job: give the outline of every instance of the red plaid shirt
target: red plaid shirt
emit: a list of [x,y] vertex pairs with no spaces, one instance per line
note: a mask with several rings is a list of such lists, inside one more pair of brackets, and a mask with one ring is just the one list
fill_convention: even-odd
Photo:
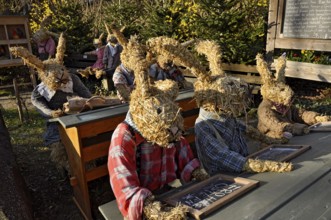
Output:
[[[141,219],[143,210],[144,199],[150,195],[152,195],[152,191],[161,188],[165,185],[179,178],[185,183],[191,180],[191,175],[193,171],[200,166],[199,160],[195,158],[188,143],[183,137],[178,144],[166,147],[162,147],[149,143],[136,131],[130,131],[130,127],[125,123],[120,123],[117,127],[113,134],[109,150],[108,163],[108,168],[110,176],[110,182],[117,201],[118,206],[123,216],[129,219]],[[137,157],[136,152],[140,152],[139,161],[136,161]],[[139,169],[139,175],[138,177],[137,168]],[[139,168],[136,164],[140,164]],[[138,145],[140,149],[137,150]]]

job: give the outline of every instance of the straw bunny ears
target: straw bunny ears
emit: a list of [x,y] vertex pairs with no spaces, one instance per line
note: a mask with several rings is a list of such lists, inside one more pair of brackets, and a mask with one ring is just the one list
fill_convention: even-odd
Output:
[[148,43],[149,47],[157,53],[168,57],[176,63],[190,69],[192,73],[196,76],[198,80],[194,85],[195,91],[195,98],[198,106],[203,108],[208,111],[215,112],[219,114],[237,115],[244,111],[248,106],[249,102],[248,95],[248,86],[246,83],[231,77],[226,77],[221,67],[221,56],[220,47],[213,41],[199,41],[195,47],[198,53],[204,54],[209,62],[209,66],[210,72],[207,71],[205,67],[201,65],[197,58],[184,46],[175,40],[167,37],[159,37],[149,40]]
[[[150,142],[155,143],[162,147],[167,147],[169,143],[179,139],[183,130],[183,119],[180,114],[180,110],[175,100],[179,91],[177,83],[171,80],[159,81],[152,83],[148,73],[151,62],[148,56],[148,48],[144,45],[138,42],[137,36],[132,36],[128,41],[123,35],[121,31],[112,24],[110,27],[123,48],[121,55],[121,61],[126,68],[133,70],[135,77],[135,87],[130,96],[129,111],[135,124],[142,136]],[[174,127],[178,132],[174,135],[172,131]]]
[[40,29],[35,32],[33,36],[33,38],[36,42],[40,42],[46,40],[51,36],[58,38],[59,38],[59,35],[53,32],[49,31],[45,28],[51,21],[51,16],[47,16],[45,17],[44,17],[40,24]]
[[264,99],[267,99],[273,102],[278,104],[289,105],[291,102],[294,93],[289,86],[285,84],[285,76],[286,58],[285,54],[282,55],[277,59],[275,67],[276,70],[275,77],[273,75],[267,63],[263,58],[262,54],[257,54],[256,59],[257,65],[256,67],[261,77],[262,85],[261,89],[261,93]]
[[63,79],[67,78],[69,73],[64,66],[63,62],[66,46],[65,38],[64,38],[62,33],[61,33],[58,44],[57,48],[57,52],[55,58],[42,61],[23,47],[10,47],[9,50],[14,56],[21,57],[26,65],[36,69],[41,80],[47,85],[50,90],[56,90],[60,86],[58,80],[58,79],[63,78]]

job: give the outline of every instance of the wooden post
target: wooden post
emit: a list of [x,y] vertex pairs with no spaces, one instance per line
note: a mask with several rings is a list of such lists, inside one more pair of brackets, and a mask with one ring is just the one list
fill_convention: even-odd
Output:
[[16,81],[16,78],[13,79],[14,92],[15,90],[16,103],[18,107],[19,117],[21,122],[25,121],[24,120],[23,117],[23,113],[21,101],[20,99],[19,88]]
[[34,69],[33,68],[29,68],[29,70],[31,82],[33,86],[34,89],[37,85],[36,73]]

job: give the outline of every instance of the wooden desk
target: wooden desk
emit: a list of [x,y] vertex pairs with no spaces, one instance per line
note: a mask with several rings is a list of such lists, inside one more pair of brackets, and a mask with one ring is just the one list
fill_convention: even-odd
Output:
[[273,220],[288,220],[293,219],[304,220],[331,219],[331,132],[320,133],[316,132],[303,136],[295,137],[291,139],[290,144],[309,144],[312,148],[296,158],[292,160],[296,168],[293,172],[279,174],[277,173],[246,174],[240,176],[260,181],[260,186],[237,199],[208,216],[206,219],[211,220],[227,219],[236,220],[241,220],[245,219],[250,220],[264,219]]
[[[103,159],[107,160],[108,154],[108,149],[110,144],[111,136],[118,124],[122,122],[125,118],[128,108],[128,104],[123,104],[116,106],[110,107],[78,114],[65,116],[56,119],[59,125],[61,140],[65,146],[68,155],[72,176],[70,182],[73,188],[75,202],[82,213],[85,219],[93,219],[91,208],[88,185],[88,182],[108,175],[107,163],[96,165],[98,166],[90,170],[86,170],[85,164],[91,161],[103,158]],[[191,132],[186,137],[189,142],[194,142],[194,133],[192,133],[192,128],[194,127],[195,120],[198,116],[199,110],[196,106],[196,102],[192,99],[193,95],[193,90],[181,91],[177,100],[177,101],[182,110],[182,114],[184,118],[184,125],[187,130]]]

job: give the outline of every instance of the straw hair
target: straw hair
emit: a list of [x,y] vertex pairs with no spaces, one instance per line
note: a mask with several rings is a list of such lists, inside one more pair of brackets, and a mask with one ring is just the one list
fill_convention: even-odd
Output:
[[194,57],[192,53],[188,51],[187,47],[184,46],[174,39],[166,37],[156,37],[158,38],[153,38],[147,41],[147,44],[149,48],[153,53],[164,56],[164,57],[168,57],[168,59],[173,61],[176,65],[181,65],[186,67],[189,68],[196,77],[202,80],[209,80],[209,74],[206,74],[205,68],[201,65],[199,61]]
[[195,98],[198,106],[201,107],[207,111],[212,112],[219,114],[237,116],[242,113],[246,113],[246,110],[249,106],[250,102],[248,88],[248,84],[240,79],[229,77],[215,76],[211,82],[203,81],[198,81],[194,84],[195,90]]
[[33,34],[33,39],[39,42],[47,40],[50,36],[59,37],[59,35],[50,31],[47,30],[45,26],[51,23],[51,16],[45,16],[41,22],[40,24],[40,28]]
[[167,80],[153,84],[149,81],[148,69],[148,63],[145,56],[146,52],[145,47],[138,42],[137,37],[133,36],[129,41],[123,51],[125,58],[123,64],[134,71],[136,87],[132,93],[129,108],[133,120],[143,137],[150,142],[155,143],[162,147],[167,147],[170,142],[174,141],[178,141],[182,133],[180,132],[174,135],[171,131],[172,128],[178,128],[179,132],[183,130],[183,119],[180,113],[180,110],[174,99],[177,97],[178,91],[177,83]]
[[66,47],[66,42],[64,36],[63,38],[63,33],[61,33],[59,39],[57,49],[56,55],[55,60],[56,58],[57,63],[62,64],[63,64],[64,60],[65,53]]
[[62,33],[60,36],[59,43],[57,49],[56,58],[42,61],[31,53],[25,48],[21,47],[11,47],[10,52],[15,56],[21,57],[24,61],[25,64],[31,67],[36,69],[39,77],[44,84],[51,90],[55,91],[61,86],[61,82],[59,82],[59,79],[69,79],[69,73],[63,64],[63,60],[65,52],[65,40]]
[[25,48],[20,46],[21,47],[10,47],[9,50],[13,55],[17,57],[21,57],[23,60],[24,64],[28,65],[29,66],[38,70],[42,70],[44,69],[44,65],[42,61]]
[[212,74],[213,75],[219,75],[224,76],[224,73],[221,67],[221,54],[219,45],[216,42],[207,40],[209,41],[201,41],[196,45],[196,49],[199,54],[205,54],[209,63],[209,67]]
[[120,29],[117,28],[115,24],[116,23],[111,23],[110,28],[112,32],[117,39],[120,44],[124,47],[128,42],[128,40],[123,34]]
[[277,59],[275,67],[276,71],[275,78],[277,82],[281,82],[285,83],[285,72],[286,64],[286,60],[285,56],[281,55],[283,56],[281,56]]
[[261,80],[263,84],[261,88],[261,94],[263,98],[271,101],[275,103],[286,105],[286,106],[290,104],[294,93],[290,87],[284,83],[285,79],[285,71],[286,61],[284,57],[278,58],[278,63],[276,64],[276,68],[278,79],[274,78],[266,62],[261,54],[257,54],[256,58],[257,62],[257,66],[256,67],[261,76]]
[[173,61],[177,64],[185,67],[191,71],[198,79],[194,85],[195,89],[195,98],[198,106],[203,108],[208,111],[214,112],[220,114],[233,115],[237,115],[245,111],[249,105],[250,101],[249,97],[248,84],[241,80],[230,77],[224,77],[224,73],[221,67],[221,54],[219,46],[213,41],[201,41],[197,43],[196,48],[198,52],[205,55],[210,63],[211,74],[203,67],[195,56],[185,47],[175,40],[167,37],[159,37],[148,40],[148,44],[149,48],[156,53],[161,55]]

